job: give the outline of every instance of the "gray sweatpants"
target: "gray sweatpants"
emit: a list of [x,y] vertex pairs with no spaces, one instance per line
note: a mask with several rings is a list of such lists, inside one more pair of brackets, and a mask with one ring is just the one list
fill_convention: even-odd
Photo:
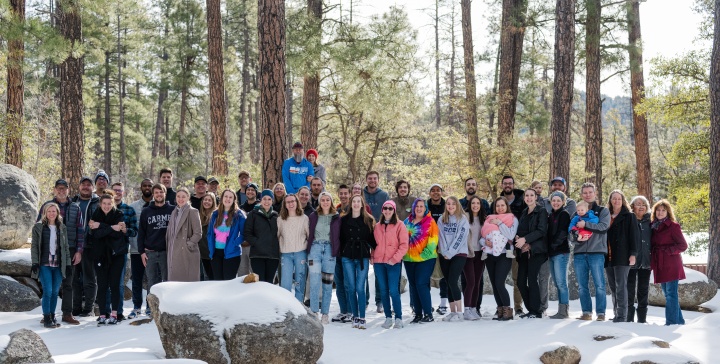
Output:
[[627,318],[628,301],[627,296],[628,295],[627,288],[628,275],[630,270],[630,266],[608,266],[606,270],[608,281],[612,295],[614,313],[616,321],[625,322]]
[[164,282],[168,279],[167,256],[166,251],[147,251],[145,253],[147,257],[146,271],[148,292],[149,294],[152,286],[158,283]]
[[540,311],[545,312],[548,307],[548,293],[550,280],[550,276],[549,259],[542,264],[540,269],[538,278],[540,294],[540,302],[541,300]]

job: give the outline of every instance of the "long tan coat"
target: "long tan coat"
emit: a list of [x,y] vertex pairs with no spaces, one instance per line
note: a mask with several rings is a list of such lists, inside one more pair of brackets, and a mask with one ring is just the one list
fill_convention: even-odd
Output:
[[[191,282],[200,280],[200,255],[198,244],[202,237],[202,230],[199,212],[197,209],[188,206],[183,209],[176,208],[171,215],[166,234],[167,252],[168,280],[172,281]],[[177,214],[182,210],[182,214],[179,221],[177,219]]]

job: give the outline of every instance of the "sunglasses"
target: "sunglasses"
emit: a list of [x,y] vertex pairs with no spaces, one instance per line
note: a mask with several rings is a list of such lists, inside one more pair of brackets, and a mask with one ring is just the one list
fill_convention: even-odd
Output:
[[383,207],[382,210],[393,211],[394,209],[394,208],[387,206],[385,207]]

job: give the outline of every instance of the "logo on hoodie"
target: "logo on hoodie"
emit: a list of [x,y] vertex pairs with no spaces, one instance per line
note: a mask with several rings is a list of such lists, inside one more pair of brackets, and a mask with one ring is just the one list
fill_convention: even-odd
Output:
[[167,225],[171,215],[167,214],[169,215],[159,215],[149,216],[147,219],[147,223],[148,225],[152,225],[154,230],[165,229],[167,228]]

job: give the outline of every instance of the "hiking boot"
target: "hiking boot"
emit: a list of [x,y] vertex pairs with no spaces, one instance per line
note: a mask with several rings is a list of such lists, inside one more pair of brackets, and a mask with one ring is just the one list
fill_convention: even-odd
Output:
[[61,324],[57,322],[56,318],[54,313],[49,315],[52,323],[55,327],[60,327],[61,325]]
[[518,317],[519,317],[525,314],[522,308],[516,308],[515,311],[515,316]]
[[133,309],[129,315],[128,314],[128,319],[134,319],[140,316],[142,313],[140,309]]
[[493,320],[499,320],[502,318],[503,314],[503,307],[499,306],[498,306],[494,315],[492,319]]
[[596,321],[605,321],[605,314],[598,314]]
[[433,318],[432,314],[426,314],[420,321],[420,323],[427,323],[434,322],[434,316]]
[[50,315],[43,315],[43,324],[44,328],[56,328],[56,327],[53,323],[51,317],[50,319]]
[[390,329],[393,325],[393,319],[391,318],[386,318],[384,323],[380,326],[384,329]]
[[559,304],[558,311],[555,315],[550,316],[551,319],[566,319],[569,317],[568,312],[568,308],[569,308],[568,304]]
[[120,322],[126,319],[126,318],[122,313],[118,312],[117,315],[117,321]]
[[67,323],[71,325],[78,325],[81,323],[76,319],[74,318],[72,314],[69,314],[65,315],[65,313],[62,317],[61,321]]
[[591,321],[592,319],[592,314],[587,313],[584,313],[579,317],[576,319],[586,321]]
[[513,310],[511,307],[507,306],[506,306],[504,307],[503,308],[503,314],[501,319],[498,320],[503,321],[507,321],[512,320],[514,319],[513,314]]

